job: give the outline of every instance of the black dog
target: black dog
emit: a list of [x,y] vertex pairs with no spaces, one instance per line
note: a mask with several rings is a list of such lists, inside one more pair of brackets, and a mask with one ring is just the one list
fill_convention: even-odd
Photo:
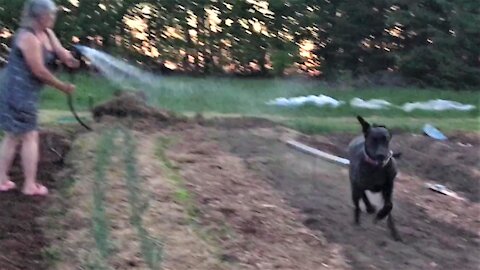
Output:
[[363,135],[358,137],[351,141],[348,148],[350,164],[349,171],[353,202],[355,207],[354,214],[355,223],[360,224],[360,211],[359,202],[362,198],[366,207],[366,211],[371,214],[375,213],[376,209],[370,202],[365,193],[366,189],[373,192],[381,192],[384,200],[384,206],[376,215],[375,222],[383,219],[388,216],[387,223],[393,238],[397,241],[402,241],[396,229],[391,212],[393,207],[392,196],[394,185],[394,180],[397,174],[396,164],[394,158],[400,156],[400,154],[395,154],[390,150],[389,145],[392,135],[390,131],[384,126],[376,125],[371,125],[365,121],[362,117],[356,116],[362,127]]

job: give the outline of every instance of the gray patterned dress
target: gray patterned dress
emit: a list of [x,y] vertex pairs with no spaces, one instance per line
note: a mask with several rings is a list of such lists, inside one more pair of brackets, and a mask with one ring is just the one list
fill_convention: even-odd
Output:
[[[4,131],[11,134],[18,135],[37,130],[37,121],[38,107],[40,92],[44,85],[32,72],[26,62],[20,49],[14,40],[9,57],[8,62],[4,76],[3,85],[0,85],[0,128]],[[43,55],[45,66],[50,67],[55,60],[55,54],[43,47]],[[24,29],[27,31],[34,33],[32,29]]]

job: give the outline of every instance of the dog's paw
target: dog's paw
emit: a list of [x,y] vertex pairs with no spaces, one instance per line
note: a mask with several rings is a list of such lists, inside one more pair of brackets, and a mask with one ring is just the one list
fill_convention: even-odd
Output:
[[363,227],[361,223],[360,222],[356,223],[358,222],[353,222],[353,226],[354,230],[363,230]]
[[393,236],[392,234],[392,239],[393,237],[394,241],[399,242],[403,242],[403,240],[398,234],[394,234]]
[[372,205],[372,206],[366,208],[367,213],[370,214],[374,214],[376,211],[376,207]]
[[376,224],[380,221],[381,221],[386,218],[384,217],[383,217],[377,214],[373,219],[373,223]]
[[389,213],[389,211],[386,211],[383,209],[379,211],[375,217],[375,220],[379,221],[385,219]]
[[354,218],[353,223],[355,226],[360,226],[361,225],[360,220],[359,218]]

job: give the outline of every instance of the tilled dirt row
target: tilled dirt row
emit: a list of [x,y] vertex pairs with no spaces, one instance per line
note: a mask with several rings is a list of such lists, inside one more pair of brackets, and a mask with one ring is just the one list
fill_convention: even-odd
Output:
[[[238,269],[343,269],[349,269],[343,254],[343,248],[339,245],[329,243],[321,233],[314,234],[311,230],[302,224],[302,214],[297,210],[293,208],[282,198],[282,194],[272,187],[266,178],[249,169],[242,158],[222,149],[221,144],[214,139],[219,130],[199,128],[186,130],[169,136],[178,136],[179,140],[177,144],[169,150],[169,157],[177,163],[181,174],[187,184],[188,189],[193,193],[199,213],[200,225],[210,231],[223,251],[221,256],[224,261],[229,262]],[[264,162],[265,157],[259,157],[258,162]]]
[[[63,207],[66,213],[60,217],[50,217],[50,222],[58,218],[57,230],[49,230],[49,236],[56,239],[49,247],[59,254],[55,269],[77,269],[82,266],[97,269],[195,269],[204,270],[226,269],[217,257],[214,248],[194,232],[186,207],[176,199],[177,188],[174,182],[164,173],[165,168],[157,156],[156,152],[159,135],[148,135],[124,129],[112,130],[99,130],[81,137],[74,143],[75,149],[68,164],[71,169],[70,176],[74,179],[74,183],[65,194],[61,195],[67,201]],[[101,145],[104,137],[114,140],[113,145],[106,148],[105,162],[101,162]],[[100,198],[94,197],[100,192]]]

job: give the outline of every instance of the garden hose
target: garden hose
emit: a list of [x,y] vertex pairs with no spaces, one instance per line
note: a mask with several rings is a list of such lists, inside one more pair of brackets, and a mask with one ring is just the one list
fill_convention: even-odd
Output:
[[86,124],[85,124],[77,114],[74,107],[73,102],[73,98],[71,93],[67,94],[67,102],[71,112],[74,116],[78,123],[79,123],[85,128],[90,131],[93,129]]
[[[71,93],[67,94],[67,102],[71,112],[74,116],[78,123],[82,125],[85,128],[90,131],[93,129],[83,122],[76,112],[76,111],[73,104],[73,98]],[[77,46],[73,46],[71,52],[73,57],[78,60],[82,62],[82,55],[80,51]],[[68,68],[68,72],[69,72],[72,80],[73,82],[75,75],[75,71],[72,69]]]

